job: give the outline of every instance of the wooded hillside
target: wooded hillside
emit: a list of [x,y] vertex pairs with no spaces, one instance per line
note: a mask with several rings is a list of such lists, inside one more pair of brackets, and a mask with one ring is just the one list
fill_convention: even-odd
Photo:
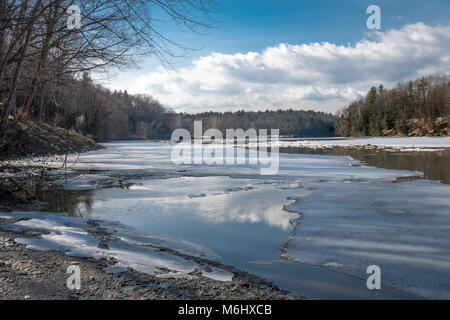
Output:
[[392,135],[412,135],[416,136],[431,135],[449,135],[448,122],[450,114],[450,76],[437,76],[435,77],[426,77],[405,83],[398,84],[394,89],[385,90],[381,84],[378,88],[372,87],[365,98],[354,102],[340,112],[336,125],[336,134],[343,136],[369,136]]
[[163,64],[169,56],[184,56],[188,48],[167,38],[161,30],[168,23],[185,30],[193,31],[211,26],[212,20],[210,14],[216,5],[214,0],[147,1],[143,0],[130,1],[122,0],[0,0],[0,146],[8,141],[9,123],[24,120],[48,123],[54,126],[70,129],[101,139],[133,135],[145,130],[136,120],[140,113],[153,120],[144,122],[149,126],[160,122],[156,115],[162,107],[148,97],[130,97],[120,94],[112,94],[93,84],[88,73],[107,74],[109,70],[131,67],[143,56],[157,56]]
[[310,111],[283,110],[271,111],[247,112],[242,110],[237,112],[227,112],[223,113],[211,112],[207,112],[193,115],[189,114],[181,114],[176,116],[175,127],[186,128],[192,132],[192,128],[194,120],[202,120],[204,129],[211,128],[216,128],[220,130],[225,134],[226,129],[240,128],[245,129],[253,128],[258,130],[261,129],[280,129],[280,135],[298,137],[328,137],[334,135],[334,126],[335,118],[332,114],[320,112]]

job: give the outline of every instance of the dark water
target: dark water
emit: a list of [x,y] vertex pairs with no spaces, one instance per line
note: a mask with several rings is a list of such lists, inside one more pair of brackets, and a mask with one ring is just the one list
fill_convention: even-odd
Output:
[[280,152],[286,153],[303,154],[337,155],[340,156],[350,156],[370,166],[388,169],[416,171],[424,173],[424,179],[436,180],[446,184],[450,184],[450,149],[440,151],[426,152],[419,151],[409,152],[392,152],[384,150],[368,149],[347,149],[343,148],[329,149],[292,148],[291,148],[280,148]]

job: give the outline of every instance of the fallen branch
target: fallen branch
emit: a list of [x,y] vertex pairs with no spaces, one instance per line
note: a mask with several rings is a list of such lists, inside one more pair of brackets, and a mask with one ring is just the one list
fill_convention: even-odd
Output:
[[13,179],[11,178],[8,179],[13,182],[15,186],[16,186],[21,190],[25,192],[27,194],[34,199],[36,199],[36,196],[29,191],[24,187],[22,186]]

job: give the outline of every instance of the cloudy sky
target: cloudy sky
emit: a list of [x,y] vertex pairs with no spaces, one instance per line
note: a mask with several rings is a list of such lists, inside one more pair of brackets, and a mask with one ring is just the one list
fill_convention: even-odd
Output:
[[[172,67],[162,67],[157,59],[150,57],[141,61],[139,69],[118,73],[105,84],[112,89],[126,90],[131,93],[144,93],[152,95],[172,110],[185,112],[282,109],[309,109],[334,112],[365,93],[373,85],[383,84],[390,88],[400,81],[417,78],[424,75],[450,73],[450,0],[406,1],[322,0],[223,0],[220,12],[214,16],[217,21],[216,27],[208,30],[206,35],[181,32],[173,28],[167,28],[170,37],[176,41],[197,50],[191,52],[189,57],[171,59]],[[366,10],[371,3],[381,7],[381,30],[369,30],[366,25],[367,15]]]

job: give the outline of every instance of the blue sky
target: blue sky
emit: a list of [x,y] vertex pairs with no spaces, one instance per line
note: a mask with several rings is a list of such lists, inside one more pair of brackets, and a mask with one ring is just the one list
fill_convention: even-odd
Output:
[[[177,81],[183,81],[183,76],[173,75],[187,68],[193,73],[198,71],[200,76],[203,72],[195,65],[204,57],[212,57],[212,52],[230,56],[215,57],[221,62],[211,62],[211,73],[217,67],[222,70],[223,63],[230,64],[233,57],[241,62],[240,72],[250,63],[254,67],[254,60],[243,61],[237,55],[247,55],[250,51],[263,55],[267,48],[276,48],[282,44],[297,46],[319,43],[326,43],[355,49],[364,39],[375,43],[381,40],[372,38],[380,36],[366,28],[366,21],[369,15],[365,12],[368,6],[374,4],[381,8],[382,22],[380,33],[386,33],[410,26],[417,26],[415,30],[432,34],[446,45],[448,40],[436,29],[450,25],[450,0],[406,1],[317,0],[313,1],[291,0],[222,0],[220,12],[213,15],[217,22],[215,27],[205,31],[206,36],[189,32],[181,32],[172,26],[167,26],[163,29],[169,37],[189,47],[200,49],[190,52],[189,57],[170,59],[174,70],[169,70],[173,76],[167,77],[156,74],[162,72],[158,59],[148,58],[140,63],[140,69],[118,74],[116,78],[109,86],[128,90],[134,93],[145,93],[153,95],[172,108],[183,111],[211,109],[218,110],[232,110],[237,108],[245,92],[255,95],[256,88],[248,76],[238,89],[228,85],[223,72],[220,81],[220,87],[209,88],[205,91],[211,97],[202,103],[197,99],[182,105],[174,99],[168,99],[168,90],[177,90],[173,94],[197,95],[202,92],[184,92],[191,89],[194,85],[182,85]],[[293,94],[292,99],[285,104],[290,107],[320,109],[334,111],[340,106],[366,89],[370,81],[383,81],[388,85],[395,82],[392,76],[385,77],[379,75],[365,81],[350,81],[346,80],[330,82],[325,79],[311,82],[309,87],[319,83],[323,91],[314,93],[310,87],[307,91],[305,84],[310,78],[297,79],[298,92],[309,92],[306,96],[317,95],[316,99],[301,99],[302,94]],[[269,96],[252,105],[252,99],[243,99],[254,108],[284,108],[283,99],[278,96],[271,104]],[[320,93],[328,92],[323,98],[330,98],[336,90],[348,90],[347,98],[337,101],[324,103]],[[156,79],[149,80],[151,74],[160,81],[176,80],[180,85],[175,89],[173,84],[164,88],[152,86]],[[400,70],[396,73],[401,81],[402,75],[409,76],[422,75],[419,71],[415,73]],[[422,59],[420,63],[426,63],[422,69],[433,70],[432,62],[439,69],[436,63]],[[262,60],[278,70],[275,56],[272,64],[267,57]],[[296,86],[290,83],[281,89],[295,92]],[[220,103],[214,104],[214,89],[218,89]],[[299,62],[302,66],[311,64],[309,60]],[[298,59],[302,59],[298,51],[293,48]],[[229,99],[223,99],[224,92],[228,92]],[[384,39],[387,47],[392,39]],[[130,83],[130,79],[142,81],[138,84],[134,82]],[[229,80],[231,85],[235,80],[232,75]],[[320,50],[311,47],[304,50]],[[427,28],[421,28],[418,23],[423,24]],[[400,42],[408,35],[405,32]],[[342,57],[335,62],[340,63]],[[356,56],[361,55],[355,51]]]
[[212,51],[227,53],[254,51],[260,51],[270,46],[274,46],[282,42],[294,44],[328,41],[338,44],[354,43],[359,40],[367,33],[366,22],[367,17],[366,10],[369,5],[374,4],[380,6],[382,13],[382,29],[398,28],[407,23],[423,22],[429,25],[448,24],[450,16],[450,0],[421,1],[416,0],[408,1],[395,0],[383,1],[345,0],[316,0],[312,1],[296,0],[226,0],[222,2],[223,11],[215,16],[220,22],[218,28],[210,31],[210,35],[203,37],[196,36],[176,35],[176,37],[198,47],[204,47],[201,53],[206,54]]

